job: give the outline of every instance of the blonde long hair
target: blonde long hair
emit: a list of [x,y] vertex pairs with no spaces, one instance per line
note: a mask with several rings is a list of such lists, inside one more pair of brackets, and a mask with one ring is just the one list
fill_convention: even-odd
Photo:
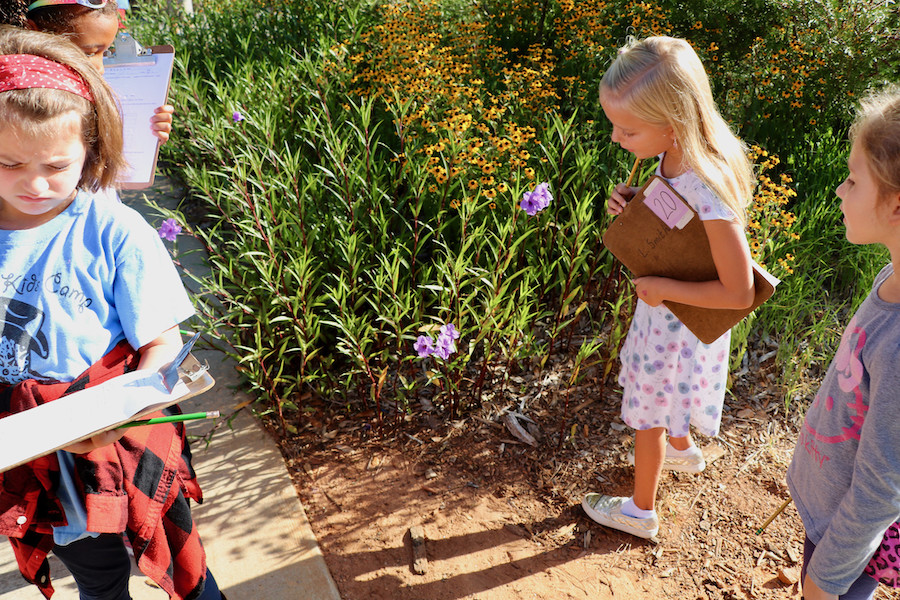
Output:
[[741,224],[746,224],[746,208],[752,196],[755,182],[746,146],[734,133],[722,117],[714,102],[707,74],[697,54],[685,40],[658,35],[640,40],[630,39],[601,79],[600,92],[642,120],[655,125],[672,127],[675,138],[683,150],[686,163],[703,182],[736,214]]

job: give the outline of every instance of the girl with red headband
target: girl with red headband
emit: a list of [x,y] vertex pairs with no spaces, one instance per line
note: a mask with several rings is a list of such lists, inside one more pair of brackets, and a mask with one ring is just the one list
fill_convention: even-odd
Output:
[[[124,205],[97,201],[97,191],[115,185],[122,170],[122,125],[112,92],[78,47],[56,36],[0,26],[0,419],[135,369],[157,369],[172,360],[182,346],[179,324],[195,313],[177,272],[157,234],[136,211]],[[204,552],[190,513],[188,499],[201,500],[182,426],[169,424],[110,431],[0,474],[0,534],[10,538],[21,573],[48,598],[53,594],[47,556],[52,550],[75,577],[81,600],[129,600],[128,583],[131,565],[122,534],[128,537],[138,567],[174,599],[218,600],[223,597],[206,566]]]
[[[76,44],[89,58],[97,70],[103,73],[103,55],[113,44],[119,28],[119,6],[115,0],[11,0],[0,8],[0,24],[4,23],[66,36]],[[156,109],[150,123],[151,130],[163,143],[167,141],[171,133],[174,109],[171,105],[164,105]]]

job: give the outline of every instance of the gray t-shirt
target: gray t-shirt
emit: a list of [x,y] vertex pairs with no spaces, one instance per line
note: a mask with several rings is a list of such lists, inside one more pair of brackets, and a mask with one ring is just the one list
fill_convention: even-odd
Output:
[[885,531],[900,515],[900,304],[888,303],[877,296],[880,286],[894,271],[889,264],[877,276],[872,290],[849,323],[815,400],[808,410],[787,476],[788,484],[809,538],[817,547],[808,567],[808,572],[818,586],[828,593],[841,594],[858,578],[879,545]]

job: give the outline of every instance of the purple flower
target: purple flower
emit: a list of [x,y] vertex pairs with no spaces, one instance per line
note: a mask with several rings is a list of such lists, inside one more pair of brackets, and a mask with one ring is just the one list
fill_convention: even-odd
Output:
[[533,216],[540,212],[549,206],[553,199],[549,190],[549,186],[548,182],[542,182],[537,185],[533,191],[524,193],[520,206],[529,216]]
[[438,336],[437,343],[433,352],[445,360],[447,360],[456,350],[456,343],[454,340],[459,340],[459,331],[453,323],[448,323],[445,325],[441,325],[441,332]]
[[435,351],[436,354],[445,360],[449,358],[451,354],[455,353],[457,348],[455,342],[449,336],[440,335],[437,340]]
[[459,338],[460,334],[454,324],[450,323],[442,326],[436,342],[435,353],[446,361],[452,353],[456,352],[456,347],[455,340]]
[[441,326],[436,342],[430,336],[420,335],[415,342],[414,347],[419,357],[426,357],[434,355],[446,361],[451,355],[457,351],[455,340],[460,338],[460,333],[452,322]]
[[449,359],[450,355],[456,351],[455,344],[452,339],[443,336],[439,336],[433,353],[445,360]]
[[440,336],[447,336],[453,340],[459,339],[460,335],[459,331],[455,327],[456,326],[452,323],[444,325],[440,328]]
[[182,228],[175,219],[169,218],[164,221],[158,230],[159,236],[163,239],[174,242],[176,240],[176,236],[182,231]]
[[234,111],[232,116],[234,124],[240,122],[244,120],[244,116],[238,111]]
[[423,335],[419,335],[415,343],[414,347],[419,357],[427,357],[434,353],[434,343],[431,337]]

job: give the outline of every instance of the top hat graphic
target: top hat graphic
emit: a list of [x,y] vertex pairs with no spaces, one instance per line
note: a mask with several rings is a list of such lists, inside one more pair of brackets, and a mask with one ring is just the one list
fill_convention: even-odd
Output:
[[0,319],[2,319],[3,325],[0,336],[15,342],[18,346],[34,353],[41,358],[47,358],[49,354],[48,342],[44,334],[41,330],[44,320],[44,313],[35,307],[31,305],[15,299],[7,298],[0,298]]

